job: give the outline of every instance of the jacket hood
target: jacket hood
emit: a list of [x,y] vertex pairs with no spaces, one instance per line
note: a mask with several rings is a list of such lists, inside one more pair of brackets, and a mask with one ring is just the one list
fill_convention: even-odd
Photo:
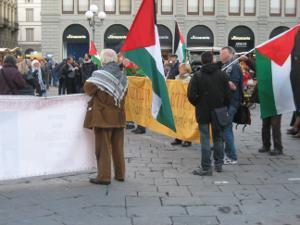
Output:
[[103,66],[102,70],[104,70],[112,74],[118,79],[119,79],[123,76],[124,76],[122,69],[121,71],[119,65],[117,63],[113,62],[111,63],[109,63]]
[[203,65],[201,69],[202,72],[207,73],[212,73],[218,70],[219,68],[220,67],[216,64],[205,64],[207,65]]

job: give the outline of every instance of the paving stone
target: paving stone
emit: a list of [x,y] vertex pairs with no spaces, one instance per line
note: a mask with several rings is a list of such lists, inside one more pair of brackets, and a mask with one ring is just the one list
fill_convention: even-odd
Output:
[[155,207],[151,207],[145,206],[143,207],[131,207],[127,209],[127,213],[129,217],[144,217],[148,216],[159,217],[167,217],[174,216],[187,215],[187,214],[184,208],[179,206],[169,206]]
[[93,206],[89,207],[83,208],[83,211],[89,215],[92,215],[96,217],[126,217],[126,209],[123,207],[117,207],[99,206]]
[[183,186],[158,186],[158,192],[163,193],[164,193],[168,196],[185,197],[190,197],[191,195],[191,194],[187,187]]
[[150,207],[156,207],[154,206],[160,207],[161,205],[161,201],[159,197],[126,197],[126,206],[129,207],[136,207],[140,206],[141,207],[145,206]]
[[185,217],[172,217],[173,223],[175,225],[200,225],[198,224],[205,225],[217,225],[219,224],[217,218],[215,217],[207,217],[191,216]]
[[221,205],[209,206],[197,206],[187,207],[188,214],[192,216],[210,216],[227,215],[237,215],[241,214],[241,212],[238,205],[229,205],[223,204],[225,205],[219,204]]
[[133,224],[136,225],[171,225],[172,223],[171,219],[168,217],[134,217],[133,220]]

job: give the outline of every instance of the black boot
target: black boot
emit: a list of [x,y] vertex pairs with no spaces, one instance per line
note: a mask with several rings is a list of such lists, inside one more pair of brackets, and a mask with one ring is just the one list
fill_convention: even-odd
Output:
[[275,149],[273,150],[272,150],[268,153],[272,156],[281,155],[283,154],[283,151],[282,150]]
[[264,146],[257,151],[260,153],[265,153],[270,152],[270,148],[266,147],[265,148]]
[[182,143],[182,141],[176,138],[172,143],[171,141],[171,145],[175,146],[176,145],[181,145]]
[[199,169],[195,170],[191,173],[193,173],[193,175],[204,176],[212,176],[213,174],[213,172],[211,168],[207,170],[205,170]]

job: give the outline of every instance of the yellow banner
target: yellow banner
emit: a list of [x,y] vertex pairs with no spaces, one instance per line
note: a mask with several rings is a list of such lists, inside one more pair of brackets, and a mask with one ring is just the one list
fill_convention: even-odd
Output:
[[176,80],[167,80],[167,85],[172,108],[174,118],[177,132],[176,133],[154,120],[151,114],[152,96],[152,91],[151,82],[148,78],[142,77],[128,77],[129,81],[129,85],[128,92],[126,99],[126,113],[127,121],[133,121],[138,124],[142,126],[146,127],[155,132],[172,137],[180,139],[186,141],[190,141],[195,143],[199,143],[200,137],[198,126],[195,116],[195,108],[189,102],[187,98],[187,91],[188,85]]

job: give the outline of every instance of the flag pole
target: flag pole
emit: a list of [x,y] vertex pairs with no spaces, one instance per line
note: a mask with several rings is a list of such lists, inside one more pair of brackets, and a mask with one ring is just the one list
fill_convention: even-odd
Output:
[[240,61],[238,60],[245,56],[253,52],[256,48],[254,48],[249,51],[245,53],[233,61],[228,65],[221,70],[224,71],[229,67],[238,61]]
[[156,0],[153,0],[154,4],[154,24],[157,25],[157,5]]
[[285,34],[298,26],[300,26],[300,24],[298,24],[294,26],[286,31],[282,33],[277,35],[269,40],[266,41],[252,49],[248,52],[247,52],[238,58],[236,59],[224,68],[221,70],[223,71],[225,70],[230,66],[236,62],[241,58],[248,54],[249,54],[254,51],[254,50],[260,46],[261,46],[267,43],[272,41],[277,38]]

